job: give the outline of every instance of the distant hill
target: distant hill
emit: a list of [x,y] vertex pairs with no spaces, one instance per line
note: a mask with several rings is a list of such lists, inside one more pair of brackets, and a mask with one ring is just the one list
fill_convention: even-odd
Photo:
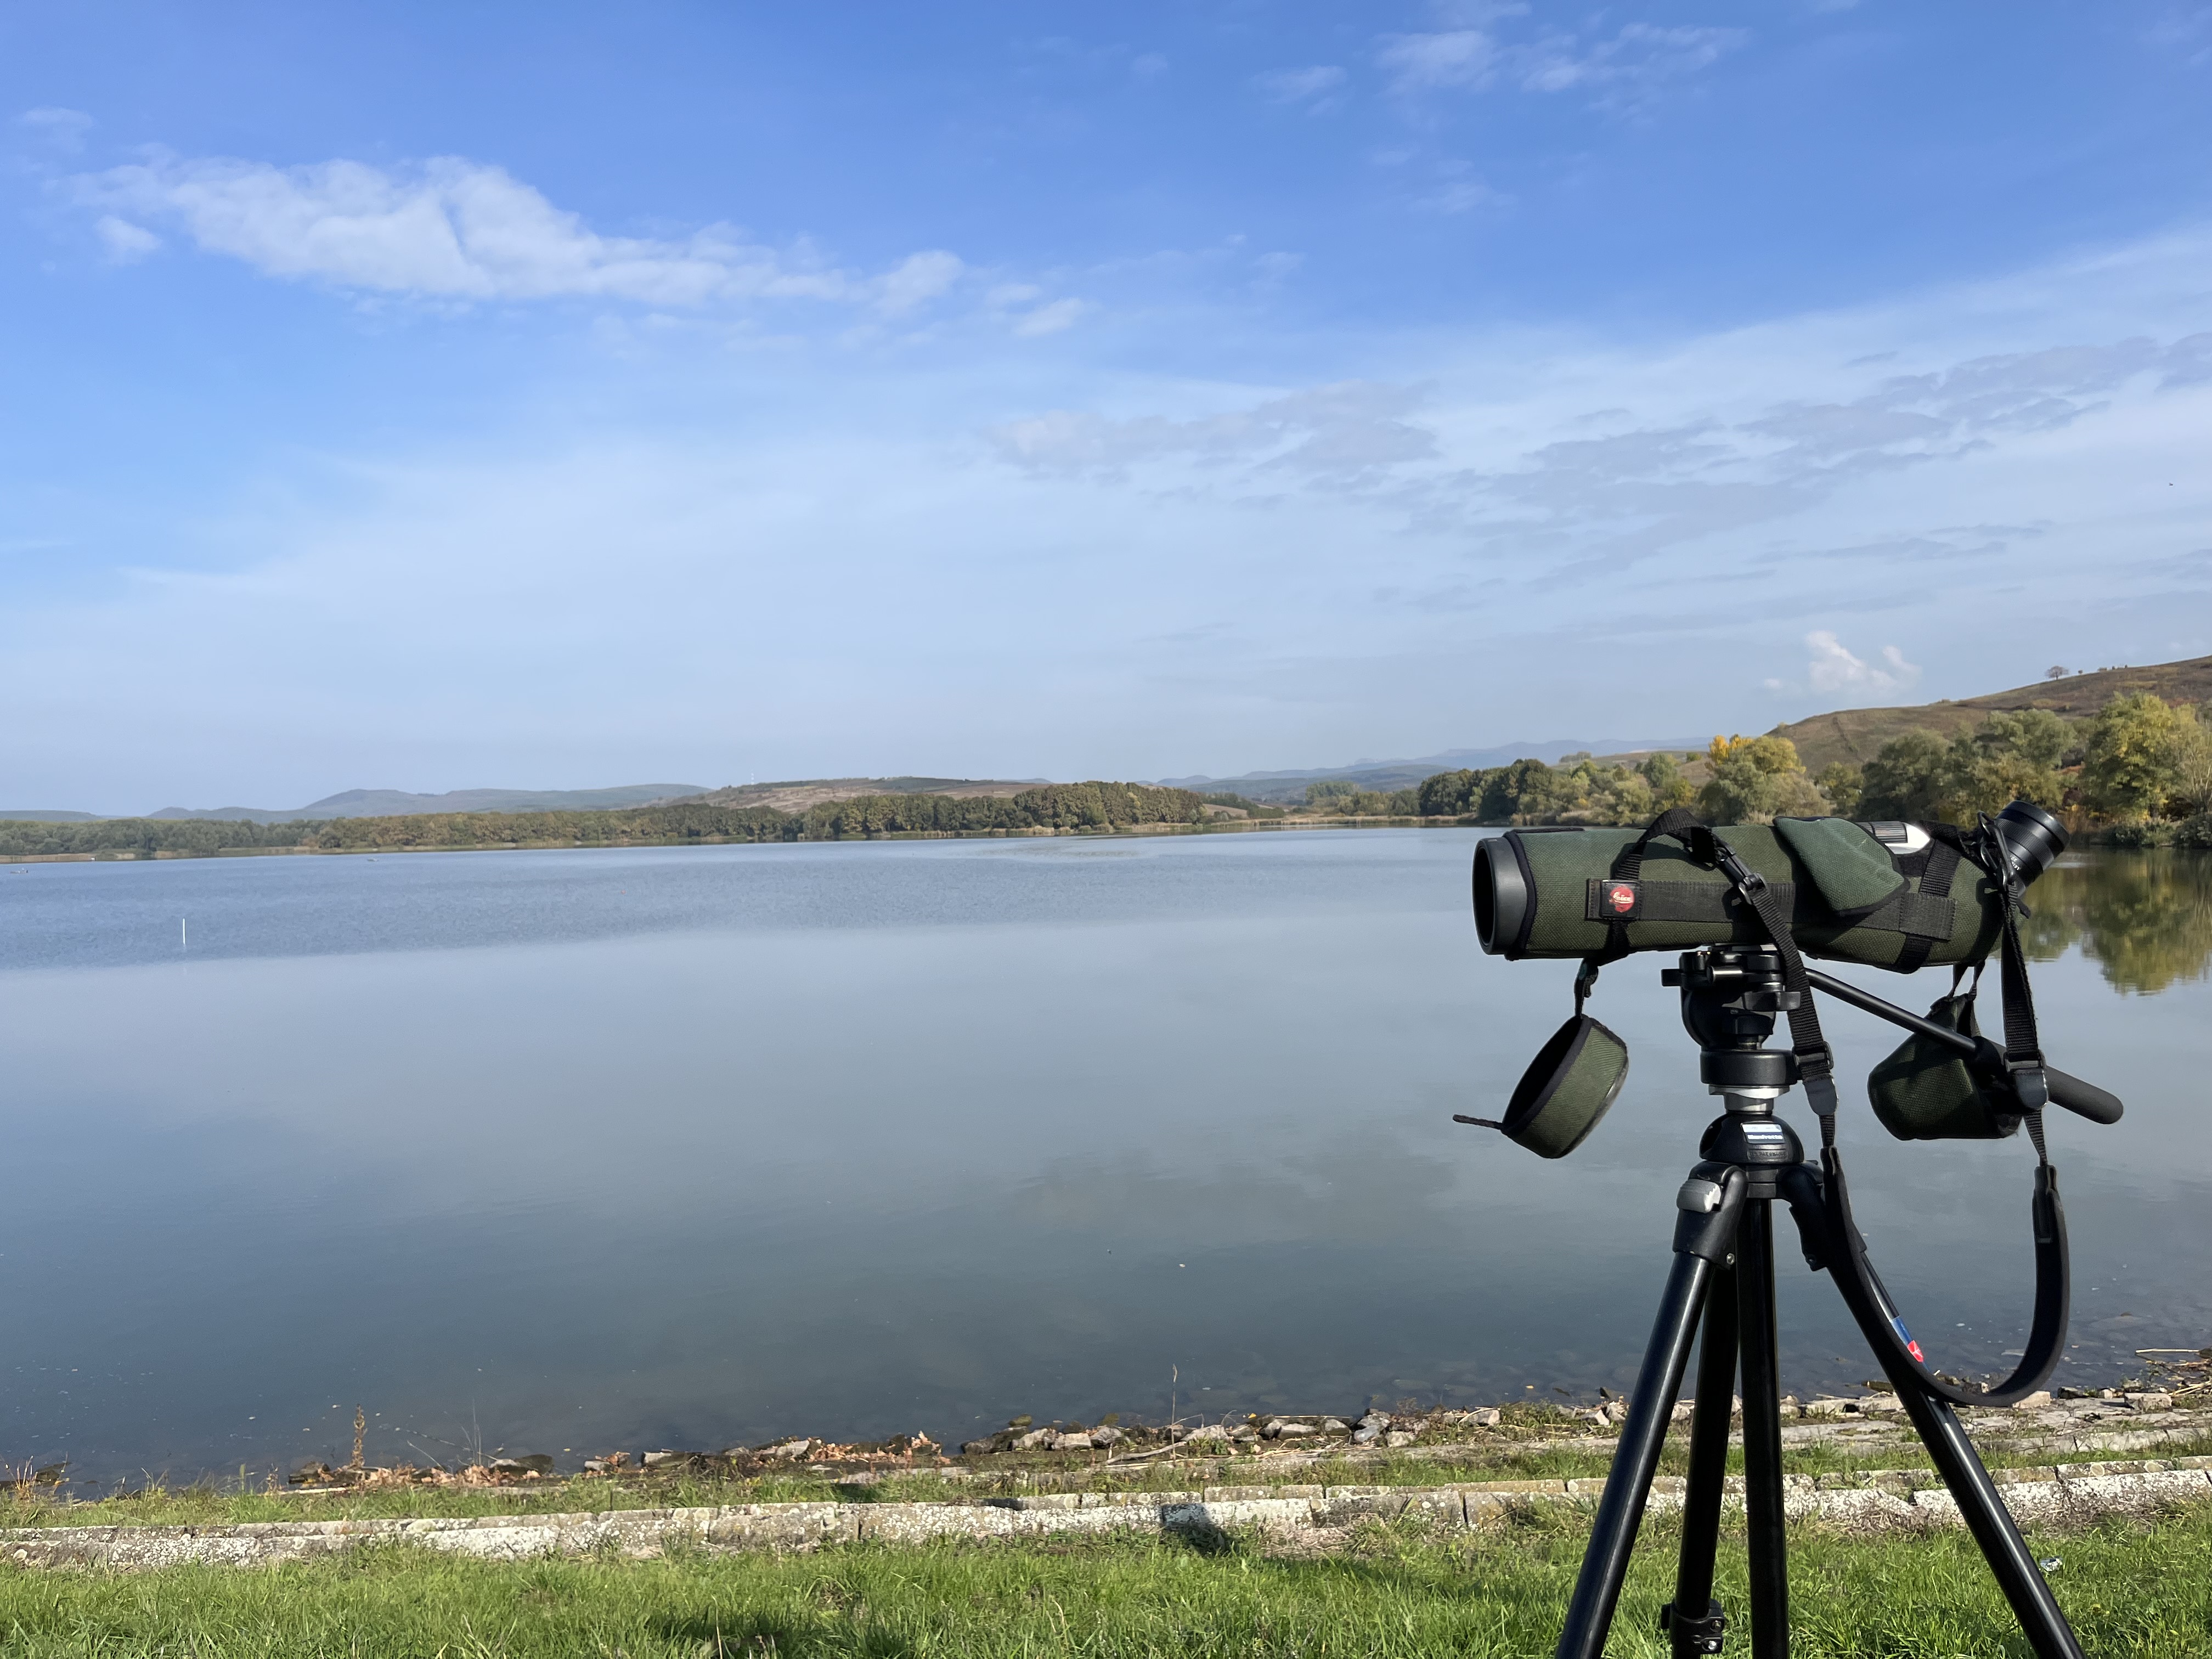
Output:
[[0,821],[61,823],[73,823],[98,821],[100,815],[80,811],[46,809],[0,809]]
[[903,776],[886,778],[817,779],[732,786],[685,798],[684,804],[737,808],[763,806],[787,813],[802,812],[811,806],[868,795],[927,794],[963,798],[1009,798],[1050,781],[1040,779],[1019,781],[950,779]]
[[2091,716],[2122,696],[2148,690],[2172,702],[2212,701],[2212,656],[2148,666],[2106,668],[1970,698],[1917,706],[1840,710],[1776,726],[1771,733],[1792,740],[1808,769],[1814,771],[1838,760],[1862,766],[1887,742],[1913,729],[1930,729],[1948,738],[1971,729],[1994,711],[2042,708],[2069,717]]
[[[560,791],[478,788],[426,794],[386,789],[349,789],[297,809],[260,809],[237,807],[203,810],[168,807],[144,815],[150,818],[270,823],[465,811],[611,811],[639,806],[678,797],[699,795],[703,787],[694,784],[643,784],[591,790]],[[41,822],[94,817],[88,814],[46,814]]]
[[1303,800],[1308,784],[1326,780],[1350,781],[1364,789],[1385,792],[1409,787],[1440,772],[1501,766],[1525,757],[1553,763],[1567,754],[1583,752],[1608,756],[1644,753],[1657,748],[1680,751],[1704,748],[1703,740],[1645,740],[1564,738],[1510,744],[1492,748],[1453,750],[1419,758],[1386,761],[1362,760],[1338,767],[1301,770],[1263,771],[1219,778],[1203,775],[1157,780],[1163,786],[1208,793],[1233,793],[1257,800],[1272,802]]

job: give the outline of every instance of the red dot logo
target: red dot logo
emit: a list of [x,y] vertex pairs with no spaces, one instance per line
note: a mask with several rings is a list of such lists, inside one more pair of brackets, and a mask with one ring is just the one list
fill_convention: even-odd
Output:
[[1610,887],[1607,892],[1607,901],[1616,914],[1624,914],[1635,908],[1637,895],[1633,887],[1625,883]]

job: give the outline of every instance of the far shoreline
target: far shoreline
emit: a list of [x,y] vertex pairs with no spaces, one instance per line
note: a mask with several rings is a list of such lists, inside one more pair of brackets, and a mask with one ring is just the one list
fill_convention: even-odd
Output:
[[908,842],[966,839],[1097,838],[1250,833],[1266,831],[1407,828],[1428,829],[1501,829],[1508,826],[1476,824],[1462,818],[1447,819],[1405,817],[1324,817],[1199,823],[1158,823],[1070,828],[1043,827],[957,831],[937,830],[889,831],[787,842],[732,836],[685,836],[614,842],[550,840],[398,846],[311,847],[303,845],[220,848],[206,850],[129,848],[58,854],[0,854],[0,865],[166,861],[256,857],[390,855],[425,853],[471,853],[528,850],[613,851],[712,846],[787,846],[904,841]]
[[[1454,818],[1403,816],[1334,816],[1245,821],[1124,824],[1100,827],[1041,827],[967,830],[880,831],[816,839],[772,841],[738,836],[689,836],[623,842],[545,840],[404,846],[377,845],[327,848],[299,845],[191,850],[127,848],[56,854],[0,854],[0,866],[170,861],[240,858],[386,856],[439,853],[467,854],[521,851],[619,851],[719,846],[797,846],[862,842],[1008,839],[1081,838],[1106,839],[1182,836],[1390,829],[1505,830],[1515,826]],[[2067,851],[2188,853],[2196,848],[2127,845],[2104,830],[2091,830],[2073,836]],[[1621,827],[1589,824],[1593,830]]]

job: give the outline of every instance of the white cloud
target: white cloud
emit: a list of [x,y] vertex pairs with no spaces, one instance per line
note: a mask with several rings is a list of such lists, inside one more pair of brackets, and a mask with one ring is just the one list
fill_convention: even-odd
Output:
[[1254,85],[1267,97],[1278,103],[1304,106],[1316,112],[1334,107],[1338,100],[1334,95],[1346,83],[1346,73],[1340,65],[1320,65],[1272,71],[1254,76]]
[[141,227],[111,215],[100,216],[94,228],[112,260],[120,264],[135,262],[158,250],[162,245],[160,238]]
[[1869,663],[1846,648],[1833,630],[1814,630],[1805,635],[1804,642],[1811,653],[1807,666],[1808,679],[1814,692],[1826,696],[1875,693],[1888,695],[1905,692],[1917,684],[1923,673],[1920,667],[1907,662],[1899,647],[1890,644],[1881,649],[1881,666]]
[[1570,34],[1555,35],[1534,44],[1517,54],[1516,79],[1524,90],[1553,94],[1578,88],[1595,88],[1614,93],[1645,89],[1704,70],[1749,38],[1741,28],[1662,27],[1631,22],[1610,37],[1584,40]]
[[1437,453],[1435,434],[1401,418],[1423,400],[1416,388],[1346,381],[1269,399],[1250,409],[1179,421],[1156,416],[1117,420],[1061,410],[992,428],[986,434],[1003,459],[1033,473],[1117,477],[1146,463],[1192,461],[1212,465],[1237,460],[1341,481],[1367,477],[1403,462],[1424,459]]
[[1020,337],[1036,337],[1065,331],[1081,319],[1091,308],[1087,302],[1077,298],[1063,298],[1042,306],[1023,316],[1015,325],[1013,332]]
[[679,240],[604,236],[500,167],[461,158],[437,158],[414,168],[386,169],[344,160],[289,168],[228,158],[187,159],[157,154],[147,161],[74,178],[69,185],[80,204],[125,224],[139,220],[175,227],[203,251],[233,257],[271,276],[325,282],[341,288],[447,301],[526,300],[581,295],[684,308],[744,301],[805,300],[873,306],[893,315],[941,295],[963,272],[957,257],[938,250],[915,254],[872,280],[834,267],[804,244],[779,250],[749,242],[727,227],[714,227]]
[[[1413,395],[1404,386],[1364,380],[1267,395],[1199,413],[1109,415],[1068,408],[996,425],[988,434],[1002,459],[1032,474],[1130,482],[1147,490],[1193,490],[1256,504],[1279,499],[1286,484],[1357,496],[1400,532],[1447,538],[1465,556],[1512,573],[1516,586],[1564,589],[1634,571],[1650,562],[1722,559],[1747,581],[1771,585],[1785,570],[1802,586],[1842,562],[1883,568],[1867,588],[1882,604],[1900,589],[1901,567],[1941,557],[1959,565],[2008,550],[2078,514],[2047,499],[2056,477],[2035,477],[2059,436],[2109,414],[2100,431],[2172,420],[2185,432],[2205,402],[2177,395],[2212,384],[2212,331],[1965,356],[1903,374],[1893,355],[1865,353],[1864,343],[1920,325],[1877,316],[1801,321],[1698,342],[1686,356],[1553,362],[1517,394],[1486,390],[1504,358],[1434,369],[1454,392]],[[2002,314],[2019,297],[1997,289],[1954,296],[1959,315]],[[1959,481],[1971,471],[2047,504],[2030,513]],[[2112,282],[2111,273],[2087,270],[2042,276],[2056,288]],[[1407,603],[1457,604],[1449,582],[1407,592]],[[1545,380],[1589,387],[1576,404],[1535,389]]]
[[[1203,328],[1227,338],[1249,313],[1157,313],[1121,306],[1110,342],[1058,336],[1048,376],[1011,328],[1059,290],[1003,295],[999,323],[942,355],[792,352],[748,358],[738,397],[726,357],[691,351],[694,330],[635,331],[669,398],[636,414],[629,362],[553,356],[527,407],[396,442],[398,453],[290,454],[180,495],[155,474],[114,492],[130,522],[107,542],[81,516],[65,526],[85,580],[68,592],[25,589],[0,609],[0,694],[43,711],[0,739],[7,774],[51,803],[123,810],[178,796],[297,799],[364,778],[696,776],[921,771],[946,775],[1148,775],[1438,749],[1558,730],[1673,732],[1748,729],[1759,675],[1789,677],[1771,719],[1849,702],[1911,702],[2029,682],[2050,662],[2141,662],[2203,652],[2212,489],[2212,234],[2192,234],[1867,306],[1702,334],[1611,341],[1519,328],[1328,337],[1359,378],[1229,384],[1142,366]],[[252,662],[258,678],[206,673],[208,662]]]
[[86,133],[97,123],[86,112],[67,108],[49,106],[26,110],[16,118],[18,125],[29,130],[55,149],[73,153],[82,149]]
[[957,283],[966,269],[956,255],[940,250],[913,254],[878,280],[877,307],[888,314],[899,314],[918,307],[941,295]]
[[1531,41],[1507,41],[1487,26],[1381,37],[1376,61],[1391,75],[1394,91],[1409,95],[1454,88],[1481,91],[1502,82],[1532,94],[1556,94],[1576,90],[1594,93],[1599,104],[1621,107],[1641,101],[1663,83],[1680,80],[1705,69],[1749,39],[1741,29],[1629,23],[1608,35],[1593,31],[1555,32]]
[[1489,82],[1499,56],[1498,43],[1486,31],[1471,28],[1429,33],[1385,36],[1376,57],[1379,64],[1392,75],[1395,91],[1411,93],[1445,88],[1480,88]]
[[1464,213],[1480,209],[1510,206],[1513,198],[1505,192],[1499,191],[1479,178],[1448,175],[1437,185],[1413,198],[1413,205],[1424,210],[1449,216]]

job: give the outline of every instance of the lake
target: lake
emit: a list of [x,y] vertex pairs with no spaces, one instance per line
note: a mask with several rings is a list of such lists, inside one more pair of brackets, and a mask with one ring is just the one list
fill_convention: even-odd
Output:
[[[0,1456],[106,1480],[344,1461],[360,1402],[372,1461],[447,1461],[480,1448],[554,1455],[927,1431],[953,1443],[1008,1420],[1472,1401],[1629,1384],[1668,1261],[1673,1196],[1713,1110],[1654,955],[1609,968],[1591,1009],[1630,1042],[1633,1067],[1620,1103],[1573,1158],[1546,1164],[1450,1114],[1495,1115],[1529,1055],[1570,1010],[1571,963],[1506,964],[1477,950],[1466,899],[1475,831],[1443,829],[0,866],[0,1069],[12,1179],[0,1222],[6,1341]],[[2038,1006],[2051,1060],[2127,1100],[2117,1127],[2051,1114],[2073,1234],[2075,1345],[2056,1381],[2110,1382],[2142,1346],[2212,1342],[2211,863],[2200,854],[2074,854],[2033,890]],[[1899,1033],[1834,1007],[1856,1204],[1886,1279],[1938,1364],[1988,1371],[2026,1334],[2032,1288],[2027,1141],[1902,1146],[1880,1131],[1858,1081]],[[1784,1383],[1805,1395],[1876,1375],[1832,1288],[1783,1251]],[[1843,969],[1864,985],[1923,1006],[1948,981]],[[1794,1093],[1784,1109],[1814,1143],[1813,1120]]]

